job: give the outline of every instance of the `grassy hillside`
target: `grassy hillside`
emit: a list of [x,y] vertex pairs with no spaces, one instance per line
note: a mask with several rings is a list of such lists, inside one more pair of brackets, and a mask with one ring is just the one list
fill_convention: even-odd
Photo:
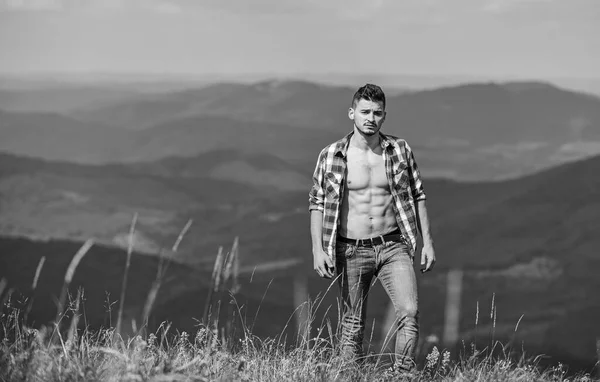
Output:
[[[301,336],[296,338],[294,320],[285,331],[285,324],[295,307],[285,297],[286,277],[278,277],[267,286],[276,293],[263,293],[266,277],[258,275],[251,283],[245,276],[233,307],[228,297],[222,298],[222,309],[232,311],[236,316],[237,333],[223,342],[202,325],[201,310],[210,280],[209,272],[172,263],[150,321],[150,333],[122,342],[113,335],[119,288],[125,256],[110,248],[95,245],[78,266],[71,286],[73,294],[78,287],[85,288],[79,336],[61,346],[49,346],[52,332],[39,327],[55,318],[54,302],[72,254],[80,245],[63,241],[37,243],[24,240],[1,239],[0,266],[11,290],[4,294],[1,323],[7,340],[0,345],[0,361],[3,378],[13,379],[24,373],[41,377],[65,378],[69,375],[84,373],[85,377],[103,380],[109,378],[130,379],[135,374],[151,378],[215,377],[230,373],[228,378],[256,379],[285,378],[312,380],[317,372],[322,380],[335,380],[342,373],[344,380],[396,380],[399,376],[388,369],[389,361],[385,355],[379,360],[380,349],[377,344],[382,321],[379,289],[370,299],[369,324],[376,320],[374,336],[365,342],[375,355],[359,366],[345,363],[335,355],[336,344],[321,316],[328,307],[328,300],[312,294],[315,302],[312,320],[314,343],[308,349]],[[582,381],[590,381],[583,373],[592,371],[594,359],[584,354],[581,358],[565,352],[572,338],[560,336],[564,326],[574,327],[561,322],[552,328],[551,342],[541,345],[532,340],[544,329],[541,317],[527,317],[519,322],[519,332],[507,335],[514,326],[502,318],[514,307],[515,299],[506,293],[522,293],[526,276],[502,286],[504,292],[494,295],[498,321],[487,318],[488,301],[481,300],[478,326],[470,323],[478,332],[463,332],[461,338],[466,344],[438,355],[433,343],[425,341],[419,346],[419,371],[405,378],[409,380],[506,380],[517,378],[542,381],[561,381],[567,376]],[[124,333],[135,334],[129,326],[135,320],[139,323],[140,301],[144,301],[157,267],[156,258],[133,255],[124,314]],[[422,285],[423,335],[436,334],[436,328],[429,326],[432,320],[439,321],[440,306],[443,302],[440,283],[431,279]],[[33,302],[28,323],[41,330],[30,332],[17,329],[12,309],[26,309],[28,302]],[[465,297],[474,297],[474,291],[485,286],[492,288],[501,286],[489,277],[482,283],[475,283],[471,277],[465,286]],[[35,293],[29,293],[32,276],[40,256],[47,256]],[[585,352],[595,324],[575,325],[587,341],[582,341],[579,350]],[[544,314],[532,293],[525,297],[539,315]],[[522,349],[527,350],[527,358],[517,361]],[[327,285],[311,282],[311,291]],[[334,333],[337,324],[335,311],[331,316]],[[582,309],[576,313],[589,316],[590,310]],[[528,290],[541,284],[529,281]],[[478,356],[474,354],[472,346],[483,352]],[[67,328],[71,317],[69,313],[65,318]],[[502,350],[500,343],[511,346]],[[539,353],[546,357],[533,359]],[[494,357],[489,352],[493,344]],[[30,298],[27,302],[21,293]]]
[[337,343],[328,337],[318,335],[312,344],[301,336],[293,341],[294,347],[287,347],[276,338],[262,340],[252,336],[252,331],[245,331],[237,346],[228,339],[222,341],[211,331],[203,327],[192,333],[174,333],[165,328],[147,336],[136,336],[127,342],[115,335],[113,327],[98,331],[83,331],[66,342],[56,346],[56,332],[42,330],[21,332],[18,324],[8,314],[2,317],[2,324],[16,334],[13,339],[0,343],[0,378],[7,380],[65,380],[78,379],[102,381],[109,380],[192,381],[280,381],[284,380],[307,381],[486,381],[504,381],[523,380],[539,382],[556,382],[560,381],[587,382],[594,380],[590,373],[573,371],[561,363],[546,367],[540,365],[537,357],[515,359],[506,351],[498,357],[485,351],[476,353],[478,349],[459,354],[433,347],[415,371],[405,372],[392,369],[387,355],[375,354],[358,363],[348,362],[337,355]]
[[[600,158],[592,158],[515,181],[488,183],[461,183],[427,180],[425,184],[439,262],[434,273],[419,276],[421,313],[423,334],[442,335],[446,272],[453,268],[463,268],[464,276],[460,329],[462,338],[472,341],[488,338],[493,327],[496,338],[522,341],[527,349],[547,354],[553,362],[560,360],[579,367],[589,367],[595,360],[595,337],[600,336],[596,324],[600,318],[599,304],[594,294],[600,287],[595,270],[600,266],[598,228],[599,200],[597,193]],[[219,212],[217,203],[222,189],[198,185],[197,190],[212,191],[213,202],[205,204],[204,210],[189,208],[198,202],[189,192],[187,201],[173,193],[175,183],[167,178],[156,178],[162,188],[157,188],[152,182],[138,183],[134,170],[121,178],[112,178],[110,185],[121,185],[123,191],[141,187],[136,193],[99,192],[75,209],[71,206],[57,207],[45,214],[36,208],[24,215],[44,229],[61,229],[59,214],[92,208],[101,194],[112,198],[104,203],[121,203],[132,212],[154,205],[156,220],[143,220],[140,214],[140,233],[157,242],[157,246],[169,247],[184,223],[183,216],[193,216],[194,223],[183,244],[178,258],[208,274],[218,246],[229,244],[234,236],[239,236],[241,266],[247,270],[240,281],[247,300],[240,303],[252,319],[262,301],[264,308],[258,317],[268,316],[268,324],[256,329],[261,336],[271,336],[283,327],[293,311],[293,279],[298,277],[307,281],[309,294],[315,298],[329,287],[328,282],[317,278],[310,265],[310,246],[305,192],[274,194],[262,200],[258,189],[254,200],[249,193],[228,208],[226,213]],[[174,321],[187,331],[192,330],[203,309],[202,299],[206,294],[198,280],[189,283],[189,270],[182,269],[182,275],[173,276],[177,292],[158,303],[157,319]],[[40,255],[28,257],[12,239],[5,239],[10,245],[3,253],[2,273],[28,281]],[[369,326],[375,321],[374,341],[381,340],[388,299],[378,285],[370,298]],[[98,214],[91,218],[82,218],[78,224],[80,240],[93,235],[85,232],[86,224],[98,225],[115,215],[104,212],[96,206]],[[75,243],[71,250],[46,249],[43,243],[26,251],[64,256],[63,265],[76,249]],[[324,299],[320,315],[330,306],[335,319],[337,290],[334,286]],[[100,288],[110,284],[114,288],[118,272],[110,269],[105,271],[97,265],[94,269],[97,275],[107,272],[107,284],[97,283]],[[119,233],[126,233],[132,215],[121,213]],[[495,303],[497,315],[495,325],[489,314],[492,298]],[[3,205],[3,214],[12,211],[11,202]],[[295,267],[285,263],[288,259],[301,260]],[[120,248],[114,256],[123,260],[124,250]],[[57,178],[56,183],[65,186],[67,178]],[[114,267],[116,263],[103,262],[102,266]],[[268,264],[283,264],[270,270]],[[47,202],[42,199],[37,202],[42,206]],[[96,181],[105,179],[96,174]],[[64,222],[72,221],[68,214]]]

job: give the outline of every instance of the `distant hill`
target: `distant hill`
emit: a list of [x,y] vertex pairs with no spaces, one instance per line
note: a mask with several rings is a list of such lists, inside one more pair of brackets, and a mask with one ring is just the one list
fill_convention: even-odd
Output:
[[[39,279],[38,287],[34,296],[35,300],[32,311],[36,326],[48,323],[54,319],[56,312],[55,299],[59,296],[65,274],[70,262],[82,243],[75,241],[63,240],[33,241],[22,238],[0,238],[0,278],[6,278],[9,286],[26,295],[30,295],[31,285],[41,256],[47,257]],[[119,299],[121,281],[123,276],[125,256],[122,249],[95,244],[79,264],[72,283],[72,294],[80,286],[85,288],[85,307],[87,324],[93,327],[109,324],[111,319],[108,309],[107,300],[112,304]],[[149,289],[156,276],[159,258],[144,256],[134,252],[132,258],[127,297],[126,318],[131,317],[139,321],[141,310]],[[183,266],[175,262],[170,267],[170,273],[178,275],[177,282],[185,280],[198,286],[207,285],[209,273]],[[170,276],[158,298],[158,304],[178,288]],[[112,324],[116,322],[116,310],[113,305]]]
[[0,109],[15,112],[36,112],[59,113],[67,113],[91,107],[97,108],[105,105],[107,106],[116,102],[123,102],[141,96],[141,92],[138,92],[131,89],[114,88],[99,86],[60,86],[55,83],[50,83],[46,85],[30,86],[25,86],[22,88],[4,88],[0,82]]
[[36,112],[22,113],[8,112],[0,110],[0,151],[52,160],[66,160],[74,162],[89,163],[103,162],[112,156],[118,158],[123,156],[132,141],[128,132],[95,123],[84,123],[63,115],[49,112]]
[[600,135],[600,99],[588,95],[568,91],[543,83],[518,83],[498,84],[471,84],[419,92],[393,98],[389,103],[389,112],[387,122],[418,142],[425,142],[435,139],[456,139],[477,147],[528,142],[537,142],[553,146],[575,140],[598,140]]
[[210,117],[202,116],[181,119],[138,132],[135,137],[135,143],[133,149],[124,157],[129,162],[161,159],[167,156],[195,156],[201,153],[218,150],[232,150],[255,154],[267,153],[288,162],[296,164],[309,162],[313,168],[319,151],[329,142],[339,139],[340,135],[326,130],[316,129],[295,129],[272,123],[244,122],[234,119],[222,117]]
[[310,180],[310,175],[300,166],[294,166],[271,154],[261,153],[252,154],[234,150],[221,149],[212,151],[192,157],[170,157],[150,162],[139,162],[133,163],[127,166],[143,173],[168,177],[219,179],[225,181],[234,181],[243,184],[248,184],[259,187],[270,187],[276,190],[291,190],[296,191],[305,189]]
[[196,116],[224,117],[249,122],[265,122],[284,126],[330,128],[343,131],[348,122],[346,114],[354,90],[341,87],[334,87],[299,81],[285,81],[271,80],[253,84],[219,83],[201,88],[143,97],[125,102],[117,102],[113,105],[73,114],[79,119],[86,121],[102,122],[112,126],[129,129],[142,129],[174,120]]
[[[24,309],[24,297],[34,297],[28,323],[37,328],[52,322],[56,314],[56,300],[60,293],[67,267],[82,243],[67,240],[33,241],[21,238],[0,238],[0,279],[5,278],[14,294],[13,306]],[[95,244],[78,265],[71,284],[70,293],[74,297],[81,286],[84,292],[83,317],[80,328],[96,329],[116,324],[125,260],[122,249]],[[197,330],[196,324],[201,319],[211,280],[211,270],[207,268],[196,268],[180,264],[175,255],[167,270],[164,281],[158,293],[149,322],[149,332],[155,332],[164,321],[174,323],[174,330],[186,330],[190,334]],[[146,256],[133,252],[124,307],[123,330],[125,334],[133,334],[132,323],[140,329],[144,304],[156,275],[159,264],[158,258]],[[237,297],[240,304],[244,304],[246,311],[253,315],[260,308],[272,314],[277,312],[277,318],[288,317],[294,312],[288,301],[261,300],[262,295],[267,284],[263,279],[240,292]],[[268,320],[256,321],[254,333],[258,335],[274,335],[272,322]],[[39,261],[43,255],[45,260],[35,293],[31,293],[31,286]],[[183,302],[183,307],[195,307],[194,316],[185,314],[177,302]],[[285,321],[276,323],[283,326]],[[249,283],[246,277],[243,284]]]
[[[423,333],[441,335],[446,270],[459,267],[465,273],[460,329],[464,340],[489,344],[492,322],[487,312],[493,295],[497,307],[496,338],[508,340],[513,336],[520,349],[522,340],[526,350],[547,353],[552,359],[590,367],[595,361],[595,338],[600,335],[596,324],[600,318],[600,303],[594,295],[600,286],[597,270],[600,265],[599,247],[600,181],[600,157],[563,165],[522,179],[501,182],[471,183],[426,179],[425,184],[438,262],[435,272],[419,276]],[[26,217],[39,224],[28,228],[34,237],[35,229],[65,229],[64,221],[74,221],[68,214],[79,214],[77,240],[98,235],[89,228],[101,224],[119,227],[118,232],[126,232],[133,211],[140,211],[139,233],[158,242],[157,246],[170,246],[188,217],[194,217],[194,224],[182,243],[178,259],[208,273],[218,245],[229,245],[234,236],[240,237],[242,266],[247,269],[285,259],[305,260],[303,265],[255,275],[254,284],[249,283],[250,275],[244,276],[244,292],[256,297],[268,290],[265,304],[273,311],[268,319],[274,329],[289,318],[290,310],[276,301],[290,301],[291,276],[306,275],[312,296],[327,289],[328,283],[317,279],[310,266],[310,246],[306,192],[284,192],[268,195],[243,193],[227,195],[221,193],[231,190],[212,180],[195,189],[214,193],[212,201],[203,204],[190,193],[182,194],[190,185],[183,181],[176,183],[170,177],[144,178],[142,169],[123,168],[121,177],[114,168],[83,166],[59,169],[52,164],[36,173],[27,163],[19,167],[15,161],[0,177],[4,231],[8,220],[15,228],[24,226]],[[191,328],[201,309],[204,293],[200,284],[188,283],[171,295],[159,304],[160,319],[171,319],[186,328]],[[30,263],[13,239],[7,239],[10,245],[1,251],[4,262],[0,270],[29,279],[36,262]],[[378,286],[371,296],[369,322],[374,318],[379,325],[384,319],[388,299]],[[5,183],[16,178],[36,183],[38,188]],[[331,290],[323,305],[335,304],[336,290]],[[67,201],[55,197],[57,190],[68,190]],[[239,202],[227,202],[234,195],[246,198]],[[95,272],[119,273],[112,270],[94,267]],[[108,185],[124,190],[106,189],[95,194],[90,190],[101,190]],[[478,327],[474,325],[477,305],[480,310]],[[514,333],[515,326],[523,314],[518,332]],[[87,183],[88,189],[73,188]],[[121,215],[119,225],[113,218]]]
[[[599,99],[588,95],[564,90],[547,83],[529,82],[513,82],[503,84],[491,83],[471,84],[420,91],[388,97],[388,116],[386,129],[392,133],[405,135],[421,143],[451,139],[484,145],[530,141],[556,144],[573,139],[596,139],[600,133],[598,122],[600,118]],[[77,115],[81,119],[100,122],[123,128],[147,127],[188,116],[219,116],[246,121],[277,123],[286,126],[309,126],[344,131],[349,128],[346,114],[354,89],[320,85],[297,81],[279,81],[274,80],[250,84],[218,84],[199,89],[155,96],[151,99],[120,103]]]
[[[13,153],[86,163],[149,161],[171,156],[194,156],[213,150],[234,149],[252,153],[266,152],[310,171],[319,149],[348,132],[352,126],[346,115],[354,89],[296,81],[271,80],[250,84],[220,83],[194,89],[156,93],[147,93],[120,101],[87,106],[70,113],[67,121],[47,123],[26,113],[15,115],[15,124],[51,134],[52,144],[41,149],[37,135],[27,134],[2,145],[0,149]],[[567,91],[546,83],[532,82],[470,84],[390,95],[388,99],[388,116],[383,131],[406,138],[414,148],[423,173],[431,177],[443,177],[464,180],[497,180],[517,177],[559,164],[600,153],[600,99],[586,94]],[[86,138],[72,133],[72,129],[46,129],[53,126],[68,126],[78,124],[74,129],[91,133],[99,123],[105,132],[104,136]],[[7,134],[16,135],[0,127],[0,138]]]
[[[0,190],[3,202],[2,232],[6,234],[37,234],[47,237],[83,238],[92,235],[110,238],[126,230],[135,210],[140,213],[141,228],[147,220],[149,238],[166,238],[176,234],[190,217],[206,230],[198,240],[198,245],[213,246],[235,233],[256,247],[257,255],[268,246],[286,251],[293,257],[309,250],[308,243],[294,243],[306,223],[307,194],[311,184],[308,176],[285,162],[272,159],[269,155],[240,154],[219,151],[192,158],[171,158],[160,161],[122,165],[87,166],[4,155],[0,156]],[[549,240],[562,229],[578,236],[596,223],[570,231],[594,208],[599,186],[596,174],[600,169],[600,156],[590,159],[560,166],[532,176],[504,182],[468,183],[426,178],[426,189],[430,200],[429,208],[438,242],[449,251],[453,263],[465,266],[506,266],[522,253],[536,253],[545,249],[545,240]],[[488,241],[497,243],[494,248],[485,251],[495,255],[482,256],[476,247]],[[279,173],[285,173],[288,178],[280,178]]]
[[[190,177],[162,176],[121,165],[99,166],[86,166],[60,162],[49,162],[31,158],[22,158],[9,155],[0,155],[0,188],[2,216],[0,231],[2,235],[83,240],[93,237],[104,243],[115,244],[119,242],[119,237],[127,231],[134,213],[139,213],[138,230],[145,252],[155,253],[162,247],[169,248],[178,233],[190,218],[195,219],[194,228],[201,232],[210,232],[249,213],[267,213],[260,208],[278,188],[257,187],[249,184],[207,176]],[[193,237],[197,243],[210,242],[210,236],[203,233]]]

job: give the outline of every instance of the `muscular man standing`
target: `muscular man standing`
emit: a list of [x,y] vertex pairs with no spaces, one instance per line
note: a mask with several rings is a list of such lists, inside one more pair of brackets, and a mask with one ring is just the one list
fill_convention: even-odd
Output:
[[413,369],[419,329],[418,322],[418,304],[416,278],[413,265],[419,231],[424,239],[421,254],[422,273],[431,270],[436,262],[425,202],[425,193],[413,152],[406,141],[380,132],[386,116],[385,94],[379,86],[368,84],[358,89],[354,96],[347,116],[354,122],[353,131],[340,140],[321,150],[313,177],[313,185],[309,194],[309,209],[311,213],[311,233],[315,271],[322,277],[332,278],[337,271],[344,308],[342,319],[341,349],[344,356],[356,357],[361,355],[365,325],[368,291],[373,278],[377,276],[392,301],[396,315],[395,366],[401,370]]

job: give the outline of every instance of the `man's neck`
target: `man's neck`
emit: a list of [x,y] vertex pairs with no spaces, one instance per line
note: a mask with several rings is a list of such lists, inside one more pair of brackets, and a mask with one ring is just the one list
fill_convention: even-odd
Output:
[[351,138],[351,142],[350,142],[352,146],[365,151],[367,150],[376,151],[380,145],[380,141],[381,137],[379,132],[373,135],[366,135],[361,132],[355,127],[354,129],[354,133]]

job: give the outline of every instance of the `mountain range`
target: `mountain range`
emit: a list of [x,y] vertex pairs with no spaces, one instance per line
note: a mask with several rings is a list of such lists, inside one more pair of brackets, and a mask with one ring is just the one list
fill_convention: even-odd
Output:
[[[19,99],[0,97],[0,179],[0,277],[6,277],[13,288],[26,289],[41,255],[47,256],[49,265],[42,274],[49,278],[35,301],[44,301],[35,315],[43,321],[70,258],[85,239],[95,238],[98,248],[88,254],[72,287],[83,285],[89,292],[90,321],[101,324],[107,316],[100,303],[107,289],[116,298],[128,231],[134,214],[138,214],[135,237],[136,251],[131,280],[137,280],[130,301],[130,316],[137,316],[147,287],[154,277],[160,249],[169,249],[188,220],[193,222],[175,257],[169,282],[159,300],[153,320],[169,319],[190,332],[202,310],[208,279],[217,249],[239,236],[244,277],[240,303],[247,302],[251,316],[262,301],[271,313],[256,331],[267,336],[283,325],[292,312],[292,278],[307,278],[311,297],[323,292],[329,286],[312,272],[307,208],[310,179],[319,149],[349,131],[346,112],[353,89],[298,82],[269,81],[252,84],[215,84],[197,89],[143,93],[111,94],[97,103],[98,94],[72,101],[67,97],[46,110],[19,109]],[[600,264],[599,247],[600,173],[599,100],[592,96],[566,91],[545,83],[475,84],[400,94],[388,97],[389,115],[383,130],[408,138],[423,174],[438,261],[435,272],[419,276],[423,332],[441,335],[446,272],[456,267],[464,271],[463,306],[460,325],[461,335],[466,341],[487,338],[493,324],[498,337],[522,339],[528,347],[581,367],[593,365],[600,305],[594,294],[600,285],[595,271]],[[382,323],[388,310],[387,296],[377,287],[370,301],[370,318]],[[493,298],[499,310],[496,324],[485,318],[474,328],[478,307],[488,303]],[[336,304],[333,290],[322,306]]]
[[[128,93],[100,102],[97,94],[83,95],[69,107],[63,99],[62,112],[24,110],[14,97],[0,98],[0,143],[0,151],[49,159],[91,164],[148,161],[174,156],[190,157],[220,149],[232,149],[251,154],[267,152],[310,173],[319,149],[352,130],[347,112],[354,89],[296,81],[273,81],[248,84],[221,83],[185,90],[137,94]],[[521,82],[471,84],[391,95],[387,99],[388,114],[383,131],[407,139],[414,148],[423,171],[428,176],[465,180],[494,180],[521,176],[562,163],[600,153],[600,99],[590,95],[568,91],[544,83]]]

